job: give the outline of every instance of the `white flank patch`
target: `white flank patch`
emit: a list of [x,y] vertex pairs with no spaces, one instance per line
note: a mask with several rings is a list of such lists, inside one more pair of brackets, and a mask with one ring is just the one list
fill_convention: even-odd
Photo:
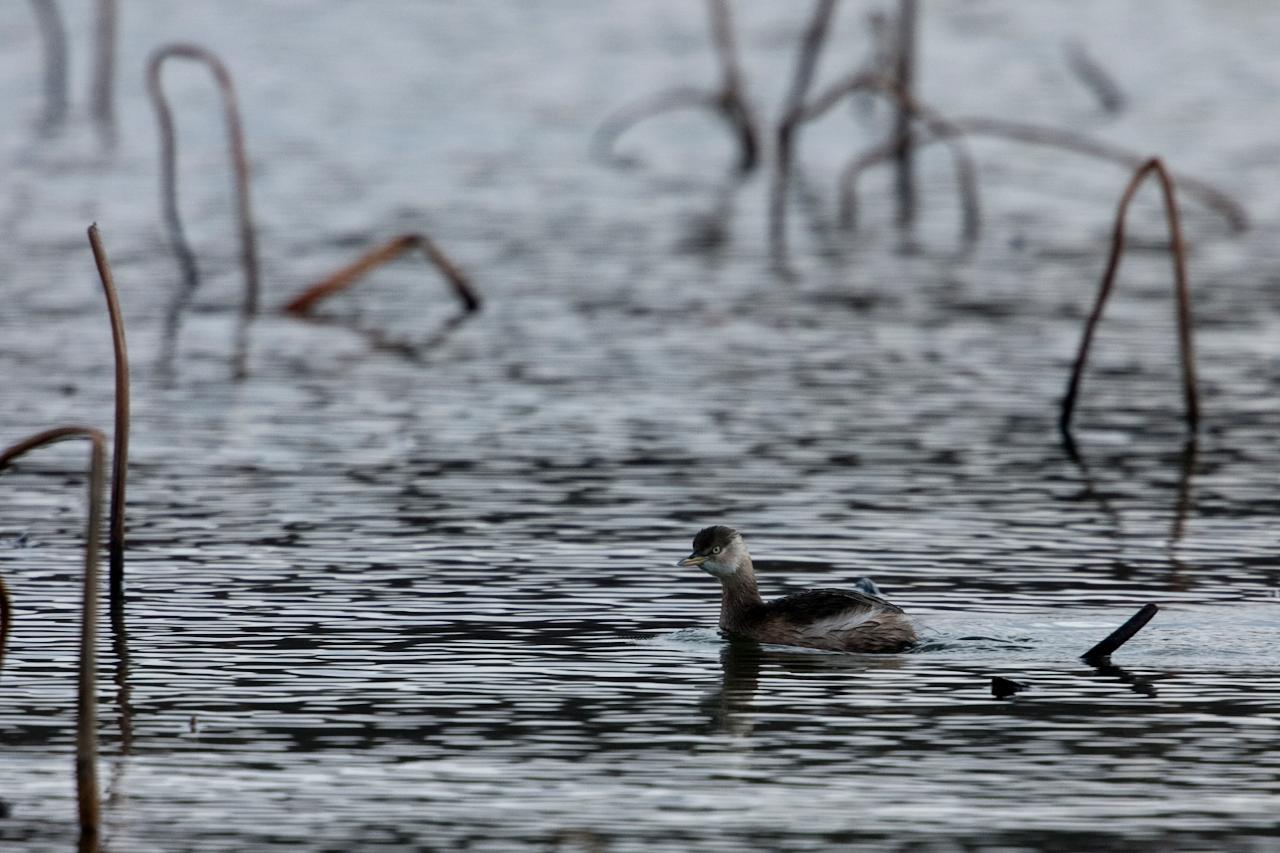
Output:
[[811,623],[800,628],[800,633],[805,636],[818,637],[836,633],[842,633],[855,630],[882,615],[882,611],[870,608],[846,611]]

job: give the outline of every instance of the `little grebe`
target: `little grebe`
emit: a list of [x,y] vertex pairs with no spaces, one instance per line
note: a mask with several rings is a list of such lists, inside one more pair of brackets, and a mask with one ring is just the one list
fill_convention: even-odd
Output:
[[[703,529],[693,539],[693,553],[679,562],[678,566],[696,566],[719,579],[722,585],[722,602],[719,625],[722,632],[731,637],[742,637],[765,643],[790,645],[849,652],[892,652],[904,650],[917,642],[916,632],[901,609],[876,595],[850,590],[810,589],[769,602],[763,601],[758,592],[751,558],[741,537],[733,528],[718,525]],[[864,588],[875,590],[874,585],[866,581]]]

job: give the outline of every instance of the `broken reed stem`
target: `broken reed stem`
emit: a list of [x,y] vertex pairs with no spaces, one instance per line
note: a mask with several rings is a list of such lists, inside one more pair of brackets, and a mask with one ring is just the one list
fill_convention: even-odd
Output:
[[[961,117],[930,125],[930,137],[915,136],[912,143],[916,147],[960,136],[983,136],[1058,149],[1111,162],[1134,170],[1147,160],[1147,156],[1098,141],[1071,131],[983,117]],[[1242,233],[1250,228],[1248,215],[1241,205],[1225,193],[1208,183],[1185,175],[1176,175],[1177,183],[1186,193],[1223,218],[1233,233]],[[879,152],[861,157],[844,170],[840,190],[842,208],[856,206],[857,181],[864,170],[890,158],[891,152]],[[917,109],[922,111],[928,108],[918,104]]]
[[804,120],[805,102],[827,34],[836,4],[836,0],[816,0],[813,13],[802,40],[789,92],[785,102],[783,117],[776,130],[776,163],[770,190],[769,217],[769,240],[771,254],[776,264],[785,264],[787,252],[786,235],[786,206],[793,166],[795,135],[797,129]]
[[1178,322],[1178,334],[1188,433],[1195,434],[1199,424],[1199,409],[1194,362],[1191,309],[1185,264],[1185,254],[1173,181],[1159,158],[1150,158],[1136,170],[1121,198],[1113,227],[1112,244],[1096,301],[1087,321],[1062,405],[1059,426],[1062,433],[1068,433],[1084,369],[1095,331],[1111,292],[1124,248],[1125,224],[1130,201],[1147,176],[1154,174],[1159,181],[1164,197],[1173,266]]
[[68,100],[67,91],[67,45],[65,28],[55,0],[30,0],[43,46],[44,54],[44,82],[45,106],[41,124],[42,132],[48,134],[56,131],[65,118]]
[[367,273],[392,261],[414,248],[420,248],[426,257],[447,279],[468,313],[480,309],[481,301],[464,274],[436,245],[426,234],[411,233],[397,236],[306,289],[283,307],[285,312],[297,315],[307,315],[315,304],[348,287]]
[[897,48],[895,58],[895,85],[902,96],[896,99],[895,128],[893,138],[898,204],[898,223],[900,227],[908,227],[915,221],[916,207],[916,196],[914,176],[913,147],[911,142],[914,113],[911,95],[913,90],[916,36],[917,6],[916,0],[900,0],[897,27]]
[[82,845],[96,846],[100,820],[100,809],[96,768],[97,748],[96,717],[96,650],[98,583],[98,557],[102,519],[102,497],[105,463],[105,436],[96,429],[72,426],[51,429],[35,434],[0,452],[0,469],[30,451],[49,444],[77,438],[87,438],[91,443],[88,494],[88,518],[86,528],[77,706],[76,765],[77,795]]
[[591,147],[598,159],[607,162],[613,159],[612,149],[618,138],[638,122],[661,113],[679,109],[707,109],[719,114],[737,138],[739,150],[737,170],[744,174],[753,171],[759,162],[759,134],[755,117],[745,95],[744,79],[738,59],[731,15],[727,0],[708,0],[707,5],[713,42],[721,75],[720,89],[713,92],[694,87],[679,87],[658,93],[618,112],[604,121],[594,135]]
[[114,93],[117,4],[116,0],[98,0],[95,34],[95,50],[91,97],[91,114],[102,136],[110,144],[115,142],[115,110]]
[[203,63],[215,78],[223,99],[230,157],[232,161],[241,246],[241,257],[245,280],[245,297],[241,314],[248,320],[257,314],[260,290],[258,262],[249,191],[249,169],[237,99],[231,77],[224,64],[211,52],[195,44],[177,43],[158,48],[150,57],[147,74],[148,90],[157,115],[161,139],[162,177],[162,200],[171,243],[182,267],[185,291],[180,298],[185,302],[198,284],[198,273],[194,256],[185,238],[177,203],[176,146],[171,109],[166,101],[161,83],[161,72],[165,60],[175,57]]
[[113,432],[112,480],[111,485],[109,550],[109,580],[110,598],[113,603],[123,601],[126,488],[130,423],[130,376],[124,326],[110,265],[96,223],[89,227],[88,236],[103,289],[112,331],[115,374],[115,416]]
[[1110,655],[1131,639],[1135,635],[1155,616],[1159,609],[1155,603],[1147,603],[1121,626],[1081,656],[1083,660],[1092,665],[1106,662]]

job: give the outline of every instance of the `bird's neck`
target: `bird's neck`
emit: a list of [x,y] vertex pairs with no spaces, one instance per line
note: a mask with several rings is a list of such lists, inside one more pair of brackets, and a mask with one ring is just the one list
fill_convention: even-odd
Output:
[[763,603],[758,591],[757,584],[751,561],[748,557],[735,574],[721,579],[722,587],[722,603],[720,617],[720,626],[722,630],[731,631],[735,629],[750,609]]

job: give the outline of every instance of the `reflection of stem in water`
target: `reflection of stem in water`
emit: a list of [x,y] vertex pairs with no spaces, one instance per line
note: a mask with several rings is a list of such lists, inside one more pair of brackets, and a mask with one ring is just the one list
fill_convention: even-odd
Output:
[[1130,201],[1147,176],[1153,174],[1157,177],[1163,193],[1170,237],[1170,252],[1173,260],[1175,296],[1178,320],[1178,336],[1188,432],[1195,434],[1199,421],[1199,409],[1193,353],[1191,309],[1178,209],[1172,179],[1160,160],[1153,157],[1141,165],[1134,173],[1120,200],[1113,229],[1111,248],[1094,307],[1086,322],[1081,342],[1062,404],[1059,425],[1062,432],[1068,432],[1082,376],[1096,328],[1111,292],[1124,248],[1125,224]]
[[116,0],[98,0],[95,39],[94,73],[92,81],[91,102],[92,115],[102,137],[109,145],[115,142],[115,115],[114,92],[117,4]]
[[1180,468],[1177,498],[1167,548],[1173,572],[1172,585],[1175,589],[1185,588],[1185,566],[1178,554],[1178,549],[1185,532],[1186,519],[1192,503],[1192,481],[1198,453],[1198,444],[1194,437],[1185,443],[1180,454]]
[[0,671],[2,673],[8,637],[11,630],[12,618],[12,610],[11,601],[7,587],[0,577]]
[[113,649],[116,659],[116,668],[114,679],[117,688],[116,699],[118,720],[121,736],[121,754],[126,755],[131,754],[133,737],[132,718],[131,691],[129,683],[130,661],[127,630],[124,617],[124,603],[122,599],[111,599],[109,611],[113,634]]
[[677,251],[713,255],[727,244],[732,227],[734,208],[738,194],[744,184],[744,179],[739,175],[731,175],[716,188],[712,208],[689,218],[687,234],[679,241]]
[[612,148],[619,137],[640,121],[676,109],[708,109],[720,115],[737,138],[739,146],[738,171],[745,174],[755,169],[759,159],[759,141],[755,118],[746,97],[729,7],[727,0],[707,0],[713,41],[721,73],[721,85],[717,91],[708,91],[692,87],[682,87],[661,92],[606,119],[594,136],[592,148],[598,158],[605,161],[614,160]]
[[1114,678],[1123,683],[1129,685],[1132,691],[1141,695],[1149,697],[1156,697],[1158,691],[1148,678],[1135,675],[1121,667],[1111,664],[1108,660],[1094,664],[1094,669],[1099,675]]
[[813,79],[819,57],[828,33],[837,0],[816,0],[813,13],[802,40],[790,88],[785,103],[783,117],[776,130],[776,162],[770,189],[769,210],[769,240],[771,256],[776,268],[785,272],[787,253],[786,230],[786,208],[794,156],[795,133],[803,119],[805,100]]
[[97,581],[105,462],[105,436],[98,430],[81,427],[61,427],[38,433],[0,452],[0,468],[37,447],[74,438],[87,438],[91,443],[88,495],[88,521],[86,526],[77,709],[76,764],[77,793],[81,833],[81,849],[96,850],[100,819],[96,765],[97,749],[96,716],[96,649],[98,585]]
[[[166,328],[163,364],[167,364],[173,355],[180,317],[198,285],[199,275],[193,251],[186,239],[177,203],[176,146],[172,112],[165,98],[161,82],[161,72],[165,60],[174,57],[193,60],[204,64],[213,75],[222,94],[234,180],[241,245],[241,258],[245,282],[245,295],[241,313],[242,329],[256,316],[260,290],[257,254],[249,191],[249,167],[243,139],[243,132],[233,83],[225,66],[214,54],[199,46],[191,44],[171,44],[156,50],[149,60],[147,73],[148,89],[158,120],[161,144],[163,210],[171,245],[182,269],[183,283],[171,306]],[[232,359],[237,378],[244,378],[245,360],[238,355]]]
[[345,289],[371,271],[392,261],[414,248],[421,249],[424,255],[448,280],[455,294],[468,313],[480,309],[481,301],[467,278],[445,253],[427,235],[418,233],[401,235],[372,250],[353,262],[312,285],[284,306],[284,311],[297,315],[307,315],[315,304]]
[[111,268],[96,223],[88,228],[88,236],[104,292],[112,331],[115,371],[115,411],[110,512],[109,556],[110,562],[109,580],[110,596],[113,604],[123,601],[123,579],[124,565],[126,488],[130,423],[130,378],[124,327]]
[[41,125],[41,133],[51,134],[57,131],[65,118],[67,107],[67,45],[65,28],[55,0],[30,0],[43,45],[44,55],[44,85],[45,105]]

